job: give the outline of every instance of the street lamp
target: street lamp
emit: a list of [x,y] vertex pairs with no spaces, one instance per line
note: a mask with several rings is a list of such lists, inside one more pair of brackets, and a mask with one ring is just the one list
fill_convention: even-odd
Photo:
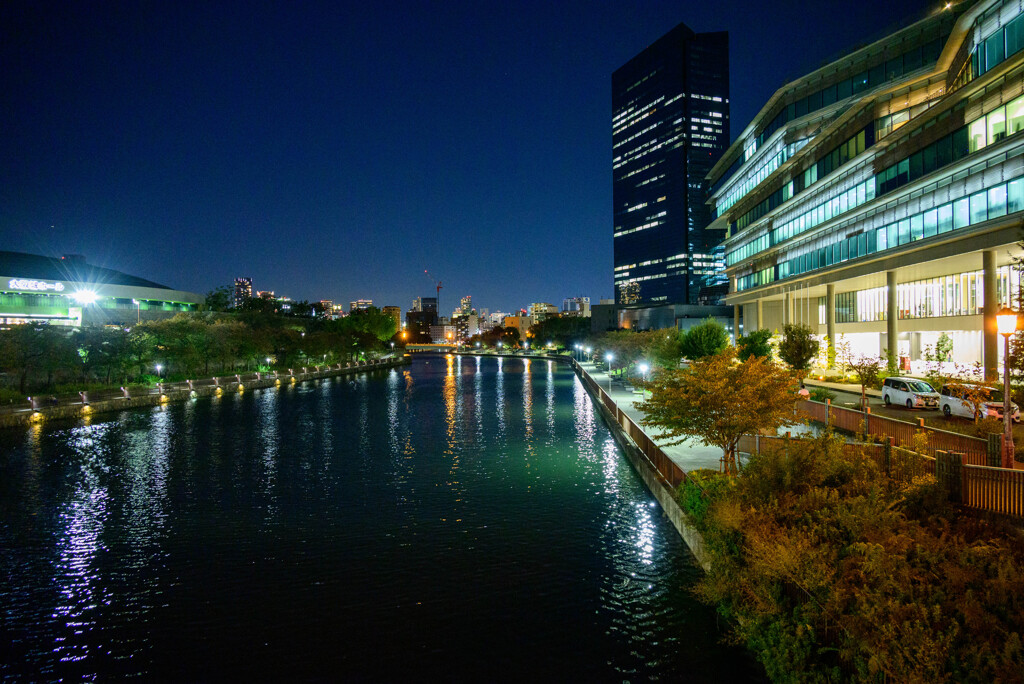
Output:
[[161,375],[163,366],[160,364],[156,364],[156,369],[158,377],[162,376]]
[[[645,361],[639,364],[638,368],[642,375],[645,384],[647,380],[647,375],[649,370],[649,366]],[[646,389],[643,390],[644,393],[643,398],[646,399]]]
[[1004,336],[1004,366],[1003,370],[1004,390],[1004,404],[1003,408],[1004,430],[1002,461],[1002,467],[1012,469],[1014,465],[1015,449],[1013,441],[1009,374],[1010,338],[1017,329],[1018,321],[1018,313],[1009,308],[1005,307],[996,314],[997,332]]
[[611,376],[612,368],[612,362],[614,358],[613,354],[609,352],[606,354],[605,358],[608,364],[609,394],[611,391],[611,384],[612,380]]
[[586,347],[585,349],[585,353],[589,355],[590,355],[590,359],[591,361],[593,360],[591,352],[592,352],[592,348],[590,347]]
[[503,344],[500,340],[497,344],[497,345],[499,352],[500,354]]

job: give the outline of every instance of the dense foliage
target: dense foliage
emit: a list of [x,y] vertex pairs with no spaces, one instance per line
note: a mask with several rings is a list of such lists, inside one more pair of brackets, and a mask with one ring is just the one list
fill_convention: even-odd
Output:
[[753,356],[770,358],[772,351],[770,340],[772,336],[771,330],[764,329],[760,330],[756,330],[739,338],[737,342],[737,356],[740,361],[744,361]]
[[651,392],[650,398],[638,406],[645,414],[644,425],[660,428],[670,444],[679,443],[687,437],[697,437],[706,443],[723,448],[724,462],[729,473],[736,470],[736,444],[743,434],[758,434],[765,430],[774,431],[793,420],[795,380],[790,372],[761,357],[753,357],[742,363],[735,363],[735,349],[730,346],[718,353],[696,361],[687,368],[661,370],[643,386]]
[[0,369],[8,386],[23,394],[32,386],[50,388],[54,382],[121,384],[156,373],[155,366],[160,364],[163,376],[188,377],[273,364],[279,367],[345,361],[382,346],[396,331],[395,319],[369,308],[342,319],[297,319],[257,313],[225,314],[208,313],[180,314],[166,320],[145,322],[129,327],[108,326],[77,329],[59,326],[21,325],[0,331]]
[[779,357],[793,368],[799,370],[807,369],[811,360],[817,356],[820,346],[819,340],[815,339],[814,332],[807,326],[796,324],[786,324],[783,329],[783,337],[779,347]]
[[686,358],[692,360],[701,359],[718,353],[729,345],[729,337],[725,327],[713,319],[709,318],[701,323],[690,328],[682,339],[681,348],[682,355]]
[[703,535],[711,568],[697,589],[702,598],[717,605],[734,626],[735,636],[756,653],[774,682],[911,682],[934,681],[1020,682],[1024,674],[1024,593],[1024,541],[1019,530],[1001,530],[956,514],[931,476],[903,482],[887,478],[870,457],[844,449],[841,441],[827,435],[815,440],[792,440],[787,447],[753,456],[739,477],[726,479],[709,474],[681,488],[679,499]]

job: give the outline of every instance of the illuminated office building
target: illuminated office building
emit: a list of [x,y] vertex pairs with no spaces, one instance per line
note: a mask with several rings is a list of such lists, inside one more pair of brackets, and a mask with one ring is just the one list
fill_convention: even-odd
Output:
[[706,203],[706,176],[729,143],[728,33],[695,33],[681,23],[619,69],[612,75],[612,100],[614,280],[617,298],[621,304],[697,304],[706,278],[714,274],[713,248],[724,238],[724,232],[706,230],[711,218]]
[[956,3],[783,86],[774,94],[710,173],[716,227],[729,231],[724,245],[733,318],[743,317],[747,329],[780,329],[788,322],[807,324],[832,344],[849,345],[854,354],[880,355],[890,351],[917,371],[942,334],[953,342],[952,360],[964,363],[982,362],[990,375],[1001,364],[994,317],[998,308],[1015,302],[1020,278],[1011,261],[1019,255],[1024,204],[1024,20],[1019,2],[992,1]]

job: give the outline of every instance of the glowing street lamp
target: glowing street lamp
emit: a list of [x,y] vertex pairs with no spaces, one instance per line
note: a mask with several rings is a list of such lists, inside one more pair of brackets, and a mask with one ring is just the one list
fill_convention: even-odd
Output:
[[1015,449],[1013,441],[1009,374],[1010,338],[1018,328],[1018,317],[1017,312],[1005,307],[996,314],[996,320],[998,333],[1004,336],[1004,366],[1003,370],[1004,390],[1004,404],[1003,409],[1004,431],[1002,462],[1002,468],[1014,468]]
[[611,385],[612,379],[611,375],[612,371],[612,362],[614,358],[613,354],[609,352],[606,354],[605,358],[608,364],[609,394],[611,391]]
[[589,355],[592,362],[592,348],[588,346],[588,347],[585,348],[585,353]]
[[157,372],[158,377],[161,376],[163,367],[162,364],[157,363],[155,367]]

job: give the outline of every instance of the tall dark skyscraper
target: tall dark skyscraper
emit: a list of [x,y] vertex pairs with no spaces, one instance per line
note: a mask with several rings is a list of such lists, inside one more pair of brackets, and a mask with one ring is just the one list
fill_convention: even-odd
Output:
[[725,268],[720,250],[713,249],[726,237],[721,231],[704,231],[712,219],[706,201],[705,177],[729,144],[728,33],[721,32],[697,34],[681,23],[619,69],[612,76],[612,110],[614,234],[614,279],[619,303],[707,303],[706,283]]

